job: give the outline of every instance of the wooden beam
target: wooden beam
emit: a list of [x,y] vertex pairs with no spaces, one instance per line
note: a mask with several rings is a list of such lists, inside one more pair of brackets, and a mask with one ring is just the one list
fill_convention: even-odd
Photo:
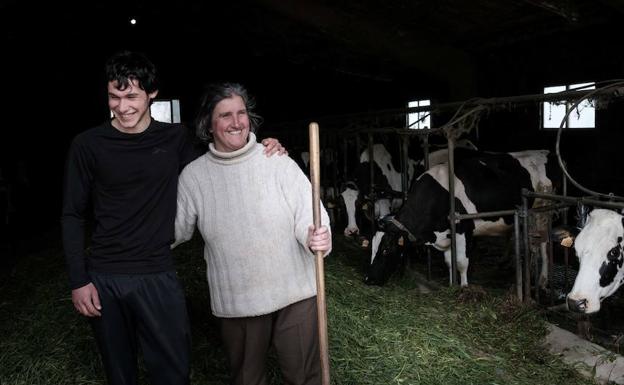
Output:
[[565,19],[569,22],[573,23],[577,22],[579,18],[579,14],[577,9],[570,1],[550,0],[524,0],[525,2],[537,7],[541,8],[547,11],[557,15]]

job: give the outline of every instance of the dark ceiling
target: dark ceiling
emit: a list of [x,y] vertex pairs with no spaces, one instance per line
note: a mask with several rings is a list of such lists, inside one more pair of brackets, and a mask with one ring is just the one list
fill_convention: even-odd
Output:
[[[160,67],[162,80],[161,96],[181,98],[183,121],[191,121],[204,83],[222,80],[241,81],[256,95],[260,112],[269,128],[276,123],[342,113],[403,107],[408,99],[424,97],[443,102],[463,100],[476,96],[487,97],[537,93],[544,84],[619,78],[624,71],[624,52],[621,48],[621,21],[624,14],[624,0],[388,0],[382,1],[310,0],[202,1],[198,0],[150,1],[90,0],[78,2],[34,2],[23,0],[0,0],[0,34],[2,53],[3,90],[0,94],[1,134],[0,160],[30,159],[31,167],[38,168],[46,190],[59,192],[60,174],[68,143],[75,134],[103,121],[108,115],[103,75],[103,62],[114,52],[125,48],[143,51]],[[131,18],[137,18],[136,26],[129,23]]]
[[[623,0],[394,0],[380,1],[310,0],[296,1],[270,0],[214,2],[193,0],[159,1],[86,1],[74,4],[53,2],[37,5],[28,1],[2,0],[0,4],[0,32],[4,48],[1,68],[7,76],[7,87],[21,95],[35,90],[39,93],[65,85],[80,88],[79,112],[96,121],[107,114],[100,76],[104,61],[112,52],[128,48],[146,52],[159,66],[164,81],[160,96],[180,97],[187,107],[188,119],[204,83],[217,80],[243,81],[264,102],[265,114],[279,121],[340,112],[399,107],[409,98],[424,96],[443,101],[462,100],[470,97],[527,92],[529,78],[542,83],[566,71],[573,80],[599,79],[615,75],[624,70],[619,52],[615,65],[597,64],[592,51],[617,50],[624,5]],[[516,84],[506,89],[501,86],[502,75],[515,80]],[[136,26],[129,23],[130,18],[137,18]]]
[[[273,66],[327,74],[331,77],[350,78],[376,83],[397,81],[412,73],[445,81],[469,82],[476,59],[496,50],[527,44],[543,44],[551,39],[582,34],[599,34],[617,24],[624,15],[624,2],[619,0],[479,0],[472,1],[430,0],[395,0],[379,1],[311,0],[297,1],[269,0],[224,2],[181,0],[165,2],[141,1],[87,1],[76,4],[52,3],[34,6],[32,2],[3,0],[0,10],[1,29],[4,43],[18,50],[43,50],[54,55],[56,61],[82,54],[100,59],[116,49],[130,47],[147,51],[177,72],[200,73],[202,68],[241,71],[248,65]],[[130,17],[139,20],[135,26],[129,24]]]

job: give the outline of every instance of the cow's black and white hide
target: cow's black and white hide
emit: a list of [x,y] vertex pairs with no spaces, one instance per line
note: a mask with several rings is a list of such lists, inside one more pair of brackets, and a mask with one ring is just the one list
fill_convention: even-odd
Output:
[[599,311],[601,307],[601,301],[615,293],[624,281],[624,256],[623,252],[624,246],[624,218],[620,213],[605,209],[594,209],[587,216],[586,221],[580,232],[578,228],[570,234],[569,243],[564,245],[570,247],[572,238],[575,251],[579,260],[579,270],[572,288],[567,297],[568,310],[580,313],[594,313]]
[[[375,196],[371,200],[371,190],[369,154],[368,150],[361,153],[359,166],[357,166],[351,181],[346,184],[341,193],[347,211],[347,225],[343,231],[346,236],[361,234],[360,225],[365,220],[357,216],[357,212],[368,213],[372,211],[365,207],[370,204],[374,205],[372,210],[375,221],[398,209],[402,203],[402,173],[395,165],[397,159],[390,154],[383,144],[375,144],[373,147]],[[408,188],[413,181],[414,177],[424,171],[424,160],[417,161],[408,158]],[[448,158],[448,150],[444,148],[429,153],[429,167],[445,162]],[[456,155],[461,157],[464,153],[468,154],[476,151],[476,146],[467,140],[462,140],[457,143]],[[372,218],[366,218],[370,224]]]
[[[361,207],[365,204],[372,204],[375,219],[389,214],[393,208],[397,208],[402,202],[401,196],[402,186],[402,174],[395,166],[396,161],[388,151],[383,144],[374,144],[373,149],[374,171],[375,199],[371,200],[371,185],[369,155],[368,150],[361,152],[360,162],[353,174],[352,181],[347,183],[341,194],[345,204],[348,222],[344,232],[348,236],[361,233],[357,222],[356,213],[357,207]],[[417,162],[408,158],[408,180],[412,179],[416,173],[417,167]]]
[[[442,147],[430,152],[428,157],[429,163],[429,167],[436,166],[434,165],[445,163],[448,161],[448,147]],[[461,157],[463,153],[468,154],[478,151],[478,149],[470,140],[466,139],[458,139],[455,144],[456,153],[459,152]],[[420,160],[418,163],[419,167],[421,167],[421,171],[418,175],[425,171],[424,166],[424,160]]]
[[[558,181],[559,170],[554,159],[549,161],[548,150],[537,150],[511,153],[480,153],[458,158],[455,167],[455,201],[456,211],[460,213],[470,213],[487,212],[513,209],[522,203],[521,192],[522,188],[540,192],[553,192],[553,180]],[[386,233],[380,237],[377,248],[366,275],[365,282],[371,284],[384,284],[392,273],[390,259],[395,258],[399,238],[408,236],[415,241],[429,245],[444,253],[445,261],[449,267],[449,280],[451,276],[451,251],[450,228],[448,220],[449,211],[448,164],[444,163],[434,166],[429,170],[420,175],[412,185],[406,202],[392,221],[392,225],[386,226]],[[467,271],[469,262],[466,253],[466,246],[473,236],[506,235],[513,227],[513,217],[462,220],[457,225],[457,267],[462,287],[468,284]],[[545,284],[547,273],[546,257],[542,262],[541,283]]]

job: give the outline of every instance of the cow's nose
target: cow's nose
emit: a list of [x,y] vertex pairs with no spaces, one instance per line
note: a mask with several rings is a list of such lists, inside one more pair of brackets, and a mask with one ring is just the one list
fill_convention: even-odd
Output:
[[585,313],[587,308],[587,299],[583,298],[584,299],[575,299],[568,297],[567,300],[568,309],[573,312],[580,313]]

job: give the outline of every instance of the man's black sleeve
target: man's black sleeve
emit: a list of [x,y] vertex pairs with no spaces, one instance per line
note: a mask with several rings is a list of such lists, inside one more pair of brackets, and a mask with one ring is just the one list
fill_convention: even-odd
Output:
[[63,189],[63,203],[61,220],[63,245],[67,263],[71,290],[87,285],[90,281],[86,271],[85,250],[85,215],[89,203],[90,189],[92,177],[88,153],[83,145],[75,139],[70,148],[66,162]]

